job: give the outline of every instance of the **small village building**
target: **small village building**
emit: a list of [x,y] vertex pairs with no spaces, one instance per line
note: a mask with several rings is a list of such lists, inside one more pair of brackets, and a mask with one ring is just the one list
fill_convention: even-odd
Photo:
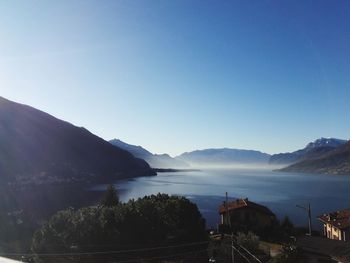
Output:
[[326,237],[330,239],[345,241],[349,241],[350,239],[350,209],[339,211],[338,211],[327,214],[323,214],[317,218],[323,223],[323,232]]
[[223,225],[230,226],[234,228],[251,230],[256,229],[261,229],[272,226],[276,219],[275,215],[270,209],[265,206],[258,204],[248,200],[248,198],[243,199],[238,199],[234,201],[228,203],[224,202],[219,208],[219,212],[221,219],[221,224]]

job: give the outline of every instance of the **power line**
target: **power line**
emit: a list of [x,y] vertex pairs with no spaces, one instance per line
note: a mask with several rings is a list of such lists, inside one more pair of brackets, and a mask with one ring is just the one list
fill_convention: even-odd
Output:
[[[130,248],[131,247],[130,245],[113,243],[105,244],[93,244],[89,243],[91,244],[79,245],[77,247],[81,248],[85,248],[104,247],[116,247],[125,248],[125,250],[130,249],[128,248],[132,249],[133,250],[138,248]],[[58,245],[51,246],[49,247],[60,248],[67,248],[67,245],[63,245],[56,244]],[[151,248],[164,247],[159,243],[154,243],[153,245],[156,247],[149,247]],[[188,243],[180,244],[179,246],[190,244],[195,244],[198,242],[193,242],[195,243]],[[141,244],[136,244],[132,247],[140,247],[143,245]],[[198,243],[205,243],[210,241],[202,241]]]
[[[174,257],[179,256],[191,254],[198,254],[203,252],[207,252],[208,250],[209,249],[205,249],[203,250],[198,250],[189,252],[173,254],[171,255],[155,257],[145,258],[141,258],[144,260],[151,260],[162,259]],[[118,263],[124,263],[135,262],[135,259],[132,260],[118,261]]]
[[239,249],[239,248],[242,249],[250,256],[255,260],[260,263],[262,263],[259,259],[244,247],[240,245],[237,244],[237,247],[236,247],[233,245],[230,246],[241,255],[247,262],[251,263],[251,260],[248,259]]
[[[238,244],[236,240],[236,244],[239,248],[243,249],[246,253],[247,253],[255,260],[260,263],[262,263],[261,260],[260,260],[253,254],[247,249],[243,246]],[[232,236],[225,234],[226,237],[228,237],[232,238]],[[237,236],[234,236],[235,238],[237,241]],[[235,249],[238,251],[238,250],[236,247]]]
[[140,252],[158,250],[172,248],[187,247],[197,245],[206,244],[210,242],[208,241],[201,241],[203,242],[198,242],[188,243],[170,246],[162,246],[146,248],[135,249],[119,250],[106,251],[86,252],[80,252],[58,253],[0,253],[0,256],[32,256],[36,255],[41,256],[72,256],[87,255],[108,254],[118,254],[125,253]]
[[238,246],[241,247],[245,252],[246,250],[246,254],[247,253],[257,261],[260,263],[262,263],[257,257],[244,247],[241,245]]
[[251,263],[251,262],[244,254],[239,251],[239,249],[238,249],[234,246],[232,244],[232,248],[236,251],[249,263]]

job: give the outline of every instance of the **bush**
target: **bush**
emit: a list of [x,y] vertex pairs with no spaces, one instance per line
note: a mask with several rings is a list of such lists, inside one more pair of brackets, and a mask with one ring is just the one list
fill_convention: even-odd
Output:
[[259,247],[259,237],[252,232],[248,232],[248,234],[242,233],[244,232],[239,232],[237,235],[237,243],[250,251],[257,251]]
[[273,262],[276,263],[293,263],[304,262],[305,259],[303,255],[303,251],[299,248],[292,245],[285,245],[283,248],[282,254],[276,258],[275,258]]

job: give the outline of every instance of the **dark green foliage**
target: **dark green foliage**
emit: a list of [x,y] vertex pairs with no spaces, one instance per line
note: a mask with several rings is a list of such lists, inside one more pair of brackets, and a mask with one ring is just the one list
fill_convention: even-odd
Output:
[[257,233],[260,237],[262,240],[276,242],[280,242],[284,243],[290,241],[292,236],[295,236],[297,233],[295,228],[293,224],[290,220],[288,216],[285,216],[282,222],[275,220],[271,226],[265,229],[261,232]]
[[292,236],[295,236],[297,233],[295,228],[288,216],[285,216],[283,220],[279,223],[276,223],[275,227],[274,228],[272,232],[271,230],[271,236],[273,241],[277,241],[285,243],[286,242],[290,242]]
[[231,246],[232,246],[231,238],[224,238],[222,235],[221,239],[216,239],[211,241],[208,248],[209,253],[209,256],[215,258],[217,262],[232,262],[231,260],[232,250]]
[[237,242],[239,245],[244,247],[250,251],[253,252],[257,251],[259,246],[259,237],[252,232],[249,232],[246,234],[242,232],[239,232],[237,236]]
[[31,238],[36,227],[30,222],[30,218],[20,210],[9,212],[0,212],[0,253],[5,253],[9,252],[13,253],[27,252],[26,249],[30,246]]
[[104,207],[110,207],[117,206],[119,202],[119,198],[117,194],[115,187],[111,184],[107,186],[106,192],[102,200],[100,205]]
[[283,251],[281,255],[273,262],[277,263],[299,263],[304,262],[304,258],[303,253],[301,249],[291,245],[287,245],[283,247]]
[[292,222],[290,220],[288,216],[285,216],[285,217],[281,223],[281,227],[284,233],[286,233],[288,235],[292,235],[294,231],[294,226]]
[[[48,253],[85,252],[120,250],[179,244],[206,240],[205,223],[195,204],[191,203],[188,199],[181,197],[173,197],[163,194],[158,194],[130,201],[125,204],[119,204],[115,206],[86,207],[76,211],[71,209],[58,212],[39,230],[34,234],[32,245],[32,251],[39,254]],[[175,251],[152,251],[153,255],[148,253],[129,254],[86,255],[80,256],[63,256],[53,257],[37,255],[36,262],[80,262],[108,262],[108,260],[120,260],[143,256],[145,257],[157,255],[164,253],[171,254]]]

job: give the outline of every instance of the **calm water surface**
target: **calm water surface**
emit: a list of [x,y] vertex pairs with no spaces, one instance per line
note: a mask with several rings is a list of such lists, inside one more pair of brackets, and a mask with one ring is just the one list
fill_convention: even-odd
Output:
[[[115,185],[118,190],[121,201],[126,201],[132,198],[136,198],[158,193],[166,193],[172,195],[181,195],[187,197],[197,204],[207,223],[208,227],[215,227],[219,221],[218,206],[225,200],[225,192],[228,192],[229,198],[232,199],[238,197],[247,197],[252,201],[267,205],[280,219],[287,214],[296,225],[307,225],[307,213],[301,209],[296,207],[296,204],[303,205],[311,204],[314,229],[320,228],[320,224],[315,217],[323,213],[346,208],[350,208],[350,176],[337,176],[273,172],[269,170],[252,170],[216,169],[214,170],[205,170],[192,172],[160,173],[156,176],[152,177],[144,177],[118,181]],[[93,190],[106,190],[106,185],[99,185]]]

